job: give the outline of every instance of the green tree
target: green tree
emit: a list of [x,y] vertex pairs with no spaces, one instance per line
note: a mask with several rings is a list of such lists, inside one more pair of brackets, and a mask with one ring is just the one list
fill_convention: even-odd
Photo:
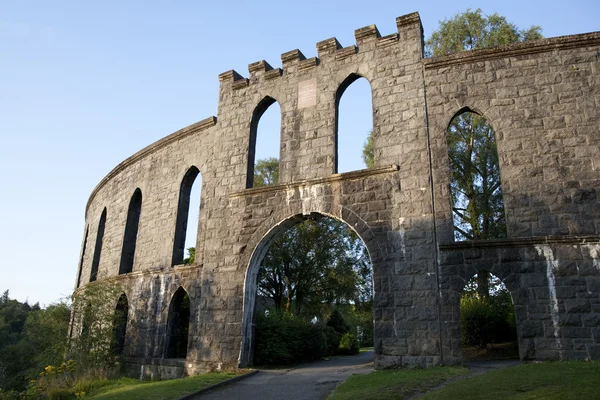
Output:
[[188,253],[188,257],[183,260],[183,264],[193,264],[195,261],[195,247],[189,247],[191,248],[187,248]]
[[270,157],[272,158],[262,159],[257,161],[255,165],[254,172],[254,176],[253,187],[262,187],[267,186],[274,185],[278,183],[279,167],[279,160],[276,158]]
[[439,27],[426,42],[426,53],[431,56],[440,56],[452,54],[463,51],[495,47],[512,43],[538,39],[542,39],[541,27],[533,26],[526,30],[520,30],[513,24],[508,22],[506,18],[495,13],[489,16],[483,15],[481,8],[474,11],[468,9],[464,12],[458,13],[451,19],[439,22]]
[[303,313],[310,316],[323,314],[323,307],[331,304],[358,303],[370,301],[372,288],[371,283],[371,268],[366,250],[361,240],[346,224],[327,217],[320,217],[309,219],[285,231],[272,243],[261,264],[257,282],[259,295],[272,299],[276,308],[299,315]]
[[0,390],[23,390],[28,381],[36,378],[41,370],[47,365],[61,363],[65,353],[70,314],[70,306],[64,302],[59,302],[42,309],[37,305],[32,306],[9,298],[9,292],[5,291],[0,300]]

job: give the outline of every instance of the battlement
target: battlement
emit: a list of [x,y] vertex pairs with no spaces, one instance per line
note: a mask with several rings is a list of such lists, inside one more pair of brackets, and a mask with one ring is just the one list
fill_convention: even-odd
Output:
[[369,51],[374,43],[376,49],[399,44],[403,40],[408,40],[422,36],[423,29],[418,11],[404,16],[396,17],[397,32],[382,37],[376,25],[372,24],[355,30],[354,34],[356,43],[347,47],[343,47],[338,40],[334,37],[316,43],[317,56],[307,58],[298,48],[281,54],[281,68],[273,68],[266,60],[261,60],[248,65],[249,78],[244,77],[232,69],[219,75],[222,88],[229,88],[233,90],[241,89],[264,80],[269,80],[280,77],[286,74],[300,73],[319,66],[323,62],[338,62],[351,57],[359,53],[364,46]]

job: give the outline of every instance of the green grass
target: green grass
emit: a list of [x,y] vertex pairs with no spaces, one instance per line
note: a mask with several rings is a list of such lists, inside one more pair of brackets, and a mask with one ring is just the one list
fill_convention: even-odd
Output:
[[357,399],[370,400],[402,399],[407,398],[417,393],[421,393],[432,389],[451,378],[469,373],[466,368],[458,367],[435,367],[437,368],[419,369],[389,370],[376,371],[366,375],[357,375],[349,378],[337,387],[328,399],[333,400]]
[[234,377],[238,375],[231,373],[211,373],[185,378],[165,381],[145,382],[126,380],[120,380],[110,384],[102,388],[91,396],[85,398],[100,400],[144,400],[148,399],[161,400],[176,400],[183,396]]
[[[600,399],[600,386],[598,382],[600,375],[600,362],[569,361],[526,364],[497,370],[481,375],[449,383],[441,389],[430,392],[418,398],[425,400],[475,400],[482,399],[491,400],[510,399],[519,400],[542,399],[578,400],[583,399]],[[467,369],[459,367],[441,367],[428,369],[376,371],[368,375],[354,376],[339,385],[328,400],[353,399],[404,399],[416,394],[431,390],[448,380],[468,373]]]
[[600,386],[598,382],[600,375],[600,362],[586,362],[571,361],[567,362],[552,362],[521,365],[494,371],[481,375],[450,384],[438,391],[432,392],[421,398],[426,400],[455,399],[465,400],[474,399],[484,399],[488,400],[501,399],[516,399],[520,400],[537,399],[559,399],[563,400],[576,399],[600,399]]

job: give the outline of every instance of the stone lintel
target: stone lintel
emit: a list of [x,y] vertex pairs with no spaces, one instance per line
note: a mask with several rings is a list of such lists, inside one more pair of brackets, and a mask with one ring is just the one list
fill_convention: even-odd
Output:
[[249,188],[239,192],[230,193],[228,197],[234,198],[252,195],[267,192],[291,189],[303,186],[307,186],[330,183],[334,182],[357,179],[383,174],[396,172],[400,170],[399,166],[393,163],[392,165],[381,167],[365,169],[343,173],[333,174],[327,177],[309,180],[292,182],[291,183],[266,186],[255,188]]
[[318,42],[316,46],[317,47],[318,57],[322,57],[333,53],[342,47],[341,45],[335,37],[334,37]]
[[464,241],[442,244],[440,244],[440,250],[460,250],[474,248],[505,247],[519,247],[530,246],[538,244],[564,244],[571,245],[596,244],[600,243],[600,235],[576,235],[560,236],[556,235],[554,236],[542,236],[524,237],[508,238],[484,240],[474,240]]
[[358,43],[363,41],[375,39],[380,37],[381,36],[376,26],[376,25],[373,24],[368,26],[355,30],[355,38],[357,42]]

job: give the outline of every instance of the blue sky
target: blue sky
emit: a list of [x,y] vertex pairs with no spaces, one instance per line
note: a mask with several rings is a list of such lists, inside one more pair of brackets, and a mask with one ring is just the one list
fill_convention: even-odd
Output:
[[[9,289],[13,298],[48,304],[71,293],[75,281],[79,254],[84,232],[84,212],[87,199],[95,185],[117,164],[135,152],[168,134],[217,112],[218,74],[233,68],[246,77],[248,63],[263,59],[278,68],[281,53],[298,48],[308,57],[316,56],[316,42],[335,36],[344,47],[354,43],[353,30],[374,23],[383,35],[395,32],[395,17],[415,11],[420,13],[427,38],[438,22],[468,8],[481,8],[488,14],[497,12],[521,28],[541,24],[545,37],[551,37],[599,30],[600,1],[505,1],[500,3],[459,1],[400,2],[329,1],[275,2],[240,1],[212,2],[98,1],[52,1],[2,0],[0,4],[0,292]],[[370,123],[370,101],[354,109],[370,88],[357,82],[342,97],[341,119],[348,114],[347,129],[340,125],[340,130],[361,143]],[[275,125],[280,117],[269,109],[259,128]],[[355,155],[356,169],[361,168],[359,158]],[[258,157],[270,155],[258,149]]]

